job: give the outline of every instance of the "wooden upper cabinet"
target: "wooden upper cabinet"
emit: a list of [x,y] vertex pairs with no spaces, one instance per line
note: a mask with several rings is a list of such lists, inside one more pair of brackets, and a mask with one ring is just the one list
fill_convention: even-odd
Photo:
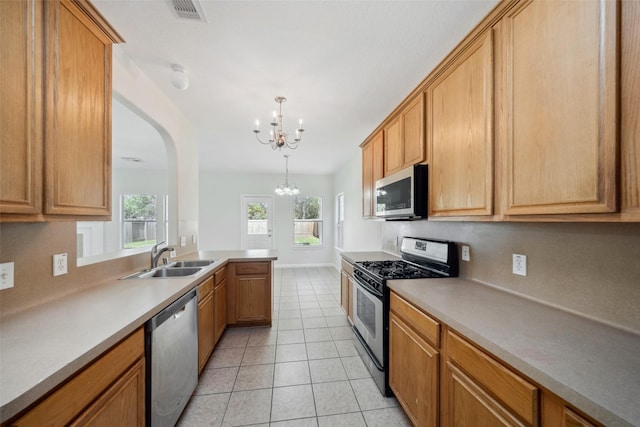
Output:
[[493,50],[492,32],[487,32],[460,54],[427,89],[427,118],[428,142],[430,149],[429,184],[429,216],[489,215],[493,213]]
[[421,162],[425,160],[426,154],[424,139],[424,104],[423,95],[421,92],[417,97],[410,102],[399,114],[396,118],[387,124],[384,128],[384,177],[392,174],[404,168]]
[[46,89],[47,111],[45,127],[47,137],[45,155],[45,203],[44,210],[46,214],[91,215],[111,216],[111,100],[112,96],[111,81],[111,41],[89,18],[77,4],[67,0],[46,2],[45,15],[48,36],[46,42]]
[[638,31],[638,22],[640,22],[640,1],[624,1],[620,3],[621,9],[621,19],[620,102],[621,184],[621,211],[624,218],[640,222],[640,81],[640,31]]
[[108,219],[111,214],[111,43],[123,41],[91,4],[83,0],[53,0],[44,2],[22,0],[1,3],[3,36],[0,46],[2,57],[10,61],[6,66],[18,71],[14,73],[3,73],[0,78],[2,115],[2,164],[0,194],[1,221],[40,221],[59,218]]
[[397,117],[384,127],[384,176],[387,176],[402,169],[404,163],[403,158],[403,150],[401,134],[401,126],[400,117]]
[[402,133],[403,146],[404,150],[403,155],[403,167],[406,167],[423,162],[426,157],[424,134],[424,97],[421,92],[401,113]]
[[42,27],[33,24],[42,20],[42,3],[34,1],[1,1],[0,6],[0,26],[2,33],[0,40],[0,55],[3,69],[11,72],[0,72],[0,214],[37,214],[41,212],[42,196]]
[[375,187],[375,182],[383,177],[383,170],[384,166],[383,161],[384,146],[383,131],[379,131],[373,138],[362,147],[362,186],[363,192],[362,207],[363,217],[371,217],[375,216],[375,199],[374,195]]
[[505,190],[504,213],[508,215],[531,214],[555,214],[616,212],[617,110],[617,36],[616,27],[618,2],[603,0],[575,1],[534,1],[523,1],[505,15],[497,27],[499,33],[500,61],[497,74],[501,135],[505,158],[505,174],[503,181]]

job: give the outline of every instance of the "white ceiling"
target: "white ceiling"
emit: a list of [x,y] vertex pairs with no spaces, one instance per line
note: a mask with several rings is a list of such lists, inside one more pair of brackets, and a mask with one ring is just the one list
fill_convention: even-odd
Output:
[[[198,138],[201,170],[245,172],[283,172],[284,166],[283,153],[257,143],[253,131],[255,119],[260,119],[263,135],[267,136],[271,112],[278,106],[273,99],[280,94],[288,99],[283,108],[285,130],[293,134],[299,118],[303,118],[305,131],[298,150],[290,152],[289,170],[294,174],[332,174],[341,168],[345,161],[359,151],[359,145],[374,129],[496,4],[499,0],[343,1],[201,1],[207,23],[180,19],[171,12],[169,0],[93,0],[94,4],[127,42],[120,47],[189,118]],[[189,75],[190,87],[181,92],[169,83],[172,63],[181,64]]]

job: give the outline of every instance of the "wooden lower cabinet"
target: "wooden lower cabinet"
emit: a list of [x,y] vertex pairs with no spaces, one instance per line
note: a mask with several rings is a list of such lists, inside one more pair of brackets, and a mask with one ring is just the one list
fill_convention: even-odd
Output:
[[213,286],[214,280],[213,275],[198,286],[198,368],[199,373],[202,371],[212,352],[215,344],[214,327],[214,288]]
[[554,394],[533,383],[472,342],[452,330],[392,291],[390,297],[389,342],[389,384],[414,426],[507,426],[592,427],[601,425]]
[[538,425],[539,415],[539,388],[532,384],[485,353],[452,331],[448,331],[445,340],[446,362],[443,366],[443,419],[445,424],[462,425],[473,420],[487,420],[487,425],[531,426]]
[[271,261],[254,261],[252,262],[241,262],[229,263],[227,267],[227,278],[228,284],[227,293],[227,325],[260,326],[270,326],[272,311],[272,284]]
[[18,418],[5,424],[11,426],[41,426],[45,425],[100,426],[145,426],[145,387],[144,328],[141,327],[77,374]]
[[549,392],[545,391],[542,396],[542,403],[541,408],[542,422],[542,426],[580,427],[594,427],[602,425],[584,415],[579,414],[577,410],[572,409],[568,404],[558,397]]
[[391,311],[389,325],[389,340],[391,349],[389,357],[389,383],[397,398],[411,420],[414,426],[438,426],[438,420],[439,352],[423,339],[395,314]]
[[214,303],[215,307],[214,312],[215,316],[214,327],[214,346],[218,342],[226,328],[227,322],[227,282],[225,280],[215,286],[214,293]]
[[353,323],[353,306],[352,308],[353,300],[353,265],[342,258],[341,263],[341,305],[345,313],[348,317],[351,323]]
[[144,396],[145,378],[145,369],[144,360],[139,360],[136,364],[129,369],[120,379],[70,426],[78,426],[106,427],[117,426],[140,426],[144,424],[144,416],[140,409],[145,404],[138,401],[139,397]]

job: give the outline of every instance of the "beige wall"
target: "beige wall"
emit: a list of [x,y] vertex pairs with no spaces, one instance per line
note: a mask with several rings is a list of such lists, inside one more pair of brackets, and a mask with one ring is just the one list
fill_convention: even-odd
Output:
[[[14,287],[0,291],[0,312],[3,316],[8,314],[77,292],[95,285],[107,279],[114,279],[143,268],[147,268],[150,262],[148,253],[140,254],[81,267],[76,267],[76,222],[57,222],[53,223],[32,223],[0,224],[0,262],[14,262]],[[68,253],[68,275],[53,277],[52,272],[53,254]],[[196,250],[195,245],[188,244],[184,247],[175,247],[180,255]]]
[[[471,247],[471,262],[460,261],[461,276],[496,286],[640,333],[640,224],[532,223],[480,223],[458,222],[415,221],[411,222],[386,222],[383,227],[383,249],[392,252],[398,252],[395,243],[397,236],[427,237],[452,240]],[[511,270],[513,253],[527,255],[528,277],[514,276]]]

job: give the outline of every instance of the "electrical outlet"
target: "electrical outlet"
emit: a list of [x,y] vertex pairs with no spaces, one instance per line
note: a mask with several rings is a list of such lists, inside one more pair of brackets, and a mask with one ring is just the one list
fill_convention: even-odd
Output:
[[513,259],[512,270],[514,275],[527,276],[527,256],[518,254],[513,254]]
[[0,290],[5,289],[12,288],[14,285],[14,262],[8,262],[6,263],[0,263]]
[[470,250],[469,246],[463,245],[462,248],[462,260],[465,261],[470,261]]
[[194,233],[192,236],[192,243],[195,244],[197,243],[197,237]]
[[62,275],[67,274],[67,253],[61,254],[53,254],[53,277]]
[[173,251],[170,251],[170,258],[174,258],[178,255],[177,254],[175,250],[171,250]]
[[180,246],[182,247],[186,246],[186,236],[180,236]]

